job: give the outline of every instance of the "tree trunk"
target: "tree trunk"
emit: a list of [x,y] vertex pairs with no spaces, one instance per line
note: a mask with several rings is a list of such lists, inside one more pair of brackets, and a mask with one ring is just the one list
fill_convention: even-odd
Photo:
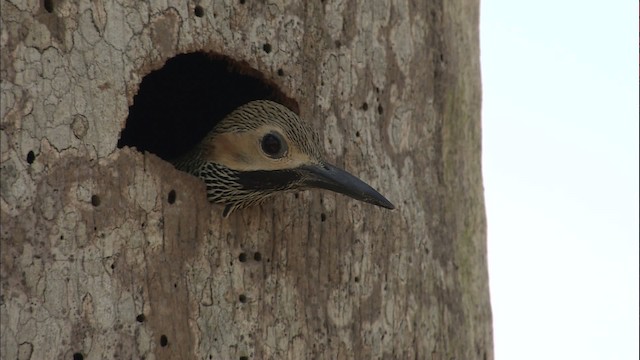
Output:
[[[273,359],[344,358],[493,359],[492,334],[486,255],[486,234],[481,167],[479,34],[479,2],[458,0],[398,1],[195,1],[159,2],[61,1],[28,2],[4,0],[1,11],[1,265],[2,285],[0,351],[5,359],[131,359]],[[249,66],[298,104],[301,116],[311,121],[323,139],[327,158],[370,184],[397,205],[394,211],[383,210],[324,190],[276,195],[270,203],[239,211],[223,220],[222,207],[207,203],[204,184],[153,154],[116,146],[143,77],[176,55],[195,51],[221,54]]]

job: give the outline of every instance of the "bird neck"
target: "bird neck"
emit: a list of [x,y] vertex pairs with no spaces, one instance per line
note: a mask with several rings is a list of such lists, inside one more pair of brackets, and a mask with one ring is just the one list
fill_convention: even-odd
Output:
[[197,145],[187,152],[180,156],[170,161],[177,169],[191,174],[197,176],[199,176],[200,169],[207,163],[203,157],[201,146]]

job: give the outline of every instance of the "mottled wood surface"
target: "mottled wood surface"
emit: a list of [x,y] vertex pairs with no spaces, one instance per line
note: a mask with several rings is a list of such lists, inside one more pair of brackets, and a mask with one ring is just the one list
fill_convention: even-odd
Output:
[[[486,227],[481,170],[480,104],[481,100],[477,1],[236,1],[165,2],[57,1],[1,1],[1,181],[0,185],[1,253],[0,352],[5,359],[70,359],[78,352],[86,359],[117,358],[174,359],[305,359],[310,358],[493,359],[492,331],[486,256]],[[223,221],[220,207],[207,204],[203,184],[154,155],[116,146],[141,78],[177,54],[198,50],[215,52],[248,63],[299,103],[301,115],[314,123],[324,141],[328,159],[371,184],[398,206],[390,212],[328,192],[314,191],[284,194],[261,206],[236,212]],[[265,42],[273,46],[269,54],[262,49]],[[203,16],[194,16],[197,3]]]

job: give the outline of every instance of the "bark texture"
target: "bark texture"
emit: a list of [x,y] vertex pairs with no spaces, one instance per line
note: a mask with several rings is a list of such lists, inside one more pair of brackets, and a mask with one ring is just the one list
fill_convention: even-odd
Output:
[[[1,354],[6,359],[70,359],[80,354],[86,359],[116,358],[129,359],[306,359],[310,358],[493,359],[492,334],[486,255],[486,229],[481,171],[480,116],[481,98],[478,31],[479,3],[473,0],[227,1],[45,1],[1,0],[1,172]],[[398,207],[390,212],[328,192],[314,191],[280,195],[268,204],[238,212],[223,221],[220,207],[207,204],[204,185],[197,179],[177,171],[159,157],[116,146],[141,79],[175,55],[194,51],[215,52],[249,64],[298,103],[301,115],[311,120],[323,138],[328,159],[370,183]]]

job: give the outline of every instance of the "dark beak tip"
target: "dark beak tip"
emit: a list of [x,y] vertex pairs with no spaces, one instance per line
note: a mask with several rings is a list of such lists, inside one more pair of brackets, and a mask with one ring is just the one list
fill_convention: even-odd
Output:
[[392,203],[385,197],[383,195],[372,189],[373,194],[369,194],[365,195],[361,198],[357,199],[359,200],[385,209],[393,210],[397,207]]
[[395,205],[388,200],[387,199],[383,199],[386,201],[381,201],[374,204],[376,205],[390,210],[394,210],[396,208]]

